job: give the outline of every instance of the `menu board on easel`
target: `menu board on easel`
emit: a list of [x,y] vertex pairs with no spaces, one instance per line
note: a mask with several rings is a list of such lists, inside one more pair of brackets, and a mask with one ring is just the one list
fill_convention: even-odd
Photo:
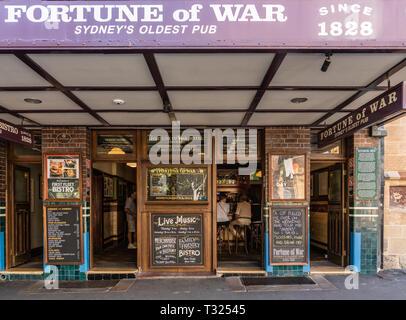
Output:
[[77,264],[83,264],[82,220],[81,207],[80,205],[50,205],[44,207],[44,223],[45,245],[45,263],[50,265]]
[[272,207],[271,209],[269,222],[270,236],[270,247],[269,260],[270,265],[306,265],[308,262],[307,213],[307,207]]
[[203,213],[183,214],[151,213],[151,220],[152,266],[194,266],[203,265]]

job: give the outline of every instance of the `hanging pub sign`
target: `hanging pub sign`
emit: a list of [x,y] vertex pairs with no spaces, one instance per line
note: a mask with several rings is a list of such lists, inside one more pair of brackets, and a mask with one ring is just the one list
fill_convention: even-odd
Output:
[[80,170],[81,168],[80,155],[46,155],[45,158],[45,201],[77,200],[81,200],[81,175]]
[[339,120],[325,129],[318,133],[318,146],[321,148],[334,142],[353,134],[360,129],[391,120],[400,115],[406,112],[405,92],[406,86],[406,82],[402,82],[391,89],[385,92]]
[[308,262],[308,246],[307,207],[271,207],[269,223],[270,236],[269,251],[269,265],[306,265]]
[[80,205],[63,206],[55,205],[50,206],[44,206],[44,211],[45,257],[45,263],[49,265],[76,264],[83,264],[82,222],[82,209]]
[[183,214],[151,213],[151,243],[152,247],[151,262],[152,266],[192,266],[203,265],[203,214],[199,213],[189,214]]
[[13,142],[24,145],[31,148],[34,146],[34,140],[33,136],[31,132],[19,126],[17,126],[13,124],[2,119],[0,119],[0,138]]
[[111,47],[142,48],[158,47],[163,48],[208,48],[212,47],[233,48],[318,48],[404,48],[406,40],[406,13],[403,0],[363,0],[338,2],[334,0],[277,0],[273,1],[253,0],[235,0],[228,2],[217,0],[207,0],[199,2],[191,0],[119,1],[51,1],[29,0],[6,0],[0,2],[0,48],[46,48],[59,49],[85,47],[107,48]]

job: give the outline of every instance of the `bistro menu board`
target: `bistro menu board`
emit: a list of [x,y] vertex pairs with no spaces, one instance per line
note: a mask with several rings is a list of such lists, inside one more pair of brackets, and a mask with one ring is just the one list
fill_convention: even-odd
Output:
[[82,244],[81,205],[73,205],[71,206],[45,206],[45,211],[46,245],[45,243],[46,257],[46,264],[82,264]]
[[152,266],[194,266],[203,264],[203,214],[162,214],[152,213],[151,218]]
[[147,201],[158,201],[160,200],[167,201],[179,200],[182,201],[207,201],[207,168],[179,167],[168,167],[164,168],[148,168],[148,186]]
[[307,207],[275,207],[271,208],[270,227],[270,265],[302,265],[307,264]]
[[362,148],[358,147],[356,150],[356,159],[355,166],[356,178],[355,182],[356,188],[356,200],[377,200],[378,196],[377,181],[378,180],[377,173],[377,158],[378,156],[376,147],[368,147]]
[[46,158],[46,200],[80,200],[80,155],[47,155]]

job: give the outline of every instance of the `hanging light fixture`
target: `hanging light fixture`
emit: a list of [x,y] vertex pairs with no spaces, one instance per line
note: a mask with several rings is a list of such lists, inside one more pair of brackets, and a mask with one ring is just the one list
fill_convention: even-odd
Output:
[[137,163],[133,162],[135,163],[126,163],[126,165],[132,168],[136,168],[137,167]]
[[125,154],[125,153],[122,149],[118,147],[115,147],[111,149],[108,153],[110,155],[116,155]]

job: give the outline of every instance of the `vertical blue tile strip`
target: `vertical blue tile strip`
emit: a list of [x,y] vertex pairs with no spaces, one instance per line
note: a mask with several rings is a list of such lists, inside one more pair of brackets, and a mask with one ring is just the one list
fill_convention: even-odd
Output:
[[5,234],[4,232],[0,232],[0,270],[5,270]]
[[90,264],[89,257],[89,233],[87,232],[83,234],[83,246],[84,264],[80,265],[80,272],[87,272],[89,269]]
[[310,233],[309,231],[308,236],[308,264],[304,266],[303,267],[303,272],[309,273],[310,271]]
[[269,265],[269,233],[265,233],[265,247],[264,245],[265,251],[265,256],[264,254],[265,260],[265,269],[267,272],[271,272],[273,271],[273,267]]
[[350,264],[357,267],[358,268],[358,272],[361,272],[361,233],[355,233],[351,232],[350,235]]

